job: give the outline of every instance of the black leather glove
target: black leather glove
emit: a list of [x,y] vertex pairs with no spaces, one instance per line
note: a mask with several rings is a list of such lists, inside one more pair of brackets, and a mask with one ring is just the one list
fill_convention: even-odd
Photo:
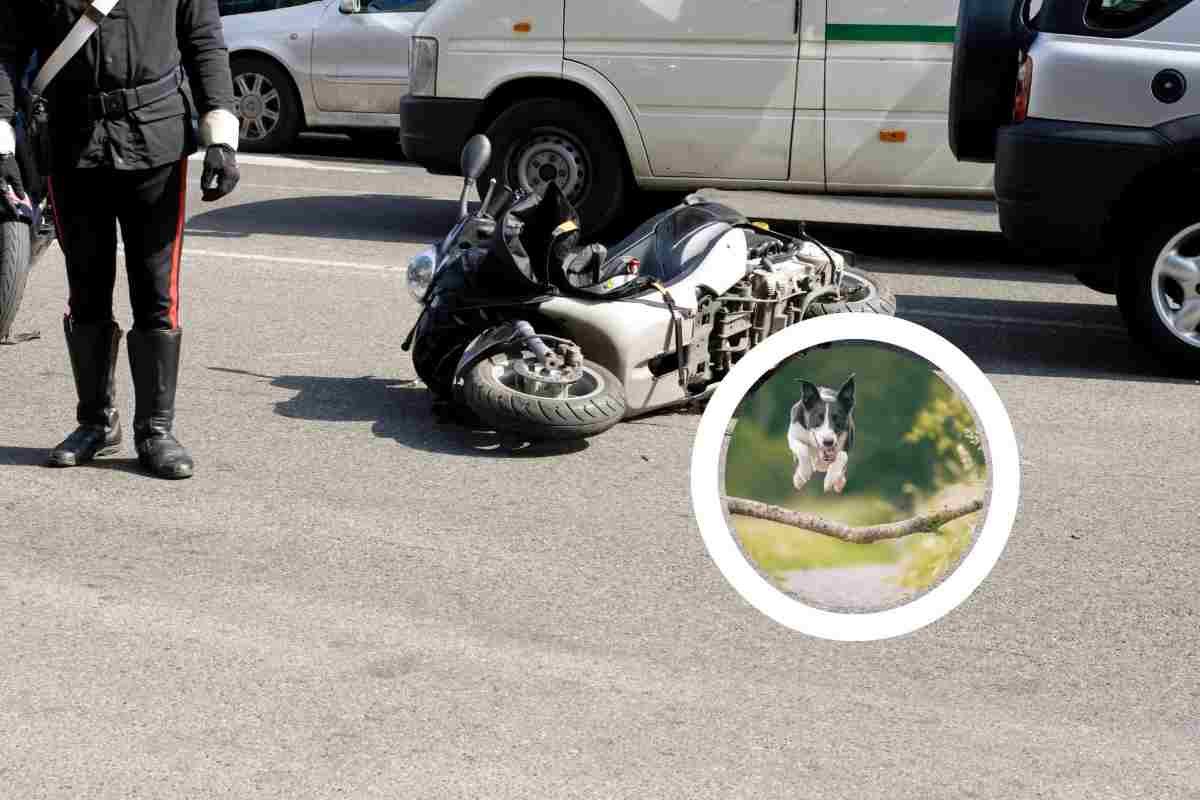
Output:
[[207,147],[201,179],[202,197],[203,201],[214,201],[227,195],[234,190],[240,179],[240,173],[237,164],[235,151],[227,145],[219,144]]
[[18,159],[13,155],[9,154],[7,155],[0,155],[0,181],[10,184],[18,195],[25,195]]

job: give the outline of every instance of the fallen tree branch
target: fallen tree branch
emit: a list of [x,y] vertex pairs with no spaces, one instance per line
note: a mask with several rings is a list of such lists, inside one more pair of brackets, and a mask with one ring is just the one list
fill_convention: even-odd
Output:
[[730,513],[771,521],[833,537],[849,543],[864,544],[900,538],[917,533],[937,531],[942,525],[981,510],[983,506],[982,499],[924,514],[900,522],[864,527],[852,527],[815,515],[742,498],[725,497]]

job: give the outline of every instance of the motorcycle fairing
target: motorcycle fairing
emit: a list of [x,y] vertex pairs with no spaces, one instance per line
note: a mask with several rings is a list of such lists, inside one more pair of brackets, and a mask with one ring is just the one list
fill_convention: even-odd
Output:
[[519,197],[500,213],[497,219],[496,232],[486,250],[487,256],[479,265],[472,278],[473,288],[486,297],[500,293],[518,296],[555,295],[559,292],[554,277],[577,244],[580,234],[578,214],[557,185],[552,182],[544,195],[532,194]]

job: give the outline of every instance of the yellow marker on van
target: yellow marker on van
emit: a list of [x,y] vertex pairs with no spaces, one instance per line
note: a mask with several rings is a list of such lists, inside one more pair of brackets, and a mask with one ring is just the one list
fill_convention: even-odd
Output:
[[513,31],[517,33],[530,33],[532,29],[532,24],[529,20],[524,20],[513,24]]
[[885,130],[880,130],[879,138],[881,142],[898,143],[904,143],[907,139],[907,131],[903,130]]

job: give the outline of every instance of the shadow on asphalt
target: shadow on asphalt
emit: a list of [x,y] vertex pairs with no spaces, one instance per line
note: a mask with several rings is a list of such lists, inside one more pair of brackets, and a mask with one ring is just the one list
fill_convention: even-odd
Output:
[[233,205],[198,214],[188,219],[187,236],[192,237],[212,236],[224,239],[265,235],[297,236],[309,238],[396,242],[425,243],[444,236],[457,220],[458,204],[454,201],[399,195],[371,194],[292,197]]
[[9,446],[0,446],[0,466],[45,466],[51,447],[41,448],[36,448]]
[[[1078,286],[1077,267],[1030,256],[1013,248],[1001,234],[987,232],[875,226],[834,223],[807,223],[806,231],[825,245],[853,252],[864,259],[863,268],[883,274],[894,273],[956,278],[991,279]],[[787,232],[787,223],[782,223],[780,228]]]
[[[34,448],[7,446],[0,446],[0,466],[19,466],[42,467],[48,470],[58,470],[46,463],[53,444],[45,447]],[[124,472],[156,480],[142,469],[135,457],[115,458],[106,457],[95,460],[74,469],[95,469]]]
[[559,456],[588,448],[587,441],[535,444],[479,426],[474,426],[436,411],[429,391],[416,381],[368,376],[349,378],[292,375],[272,376],[237,369],[208,367],[215,372],[269,380],[271,386],[297,392],[291,399],[275,403],[275,413],[286,418],[328,422],[373,422],[372,432],[378,437],[391,439],[409,448],[444,454],[497,458],[535,458]]
[[1192,384],[1198,381],[1173,374],[1163,363],[1131,340],[1116,304],[1061,303],[902,295],[898,296],[899,316],[930,328],[954,343],[987,373],[998,374]]

